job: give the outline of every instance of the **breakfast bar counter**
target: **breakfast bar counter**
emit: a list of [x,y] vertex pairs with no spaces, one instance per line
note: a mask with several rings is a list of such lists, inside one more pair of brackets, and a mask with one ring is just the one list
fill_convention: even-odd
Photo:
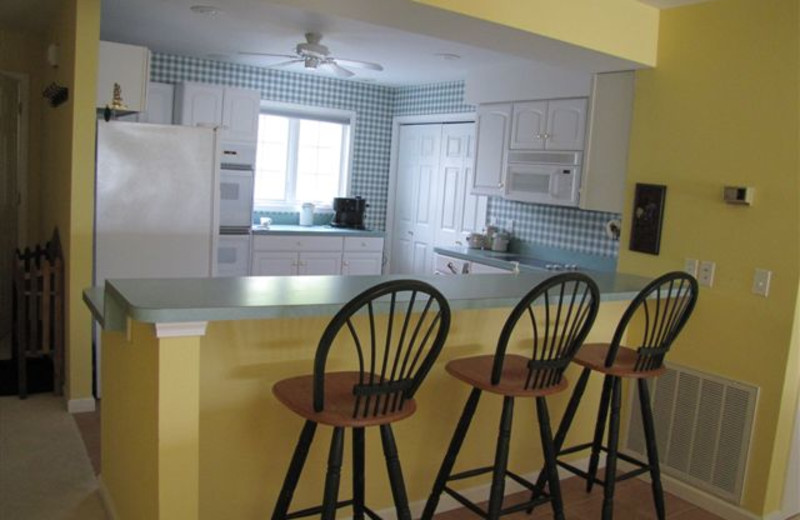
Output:
[[[244,519],[269,517],[274,506],[302,421],[273,398],[270,387],[283,378],[311,373],[317,344],[332,315],[348,300],[370,286],[403,276],[312,276],[187,279],[109,280],[104,289],[86,289],[84,299],[103,328],[103,388],[101,489],[118,518]],[[413,417],[397,425],[396,432],[411,509],[417,517],[430,489],[469,389],[445,374],[444,364],[454,358],[493,352],[503,323],[518,299],[551,273],[522,273],[514,275],[434,276],[422,278],[442,291],[453,309],[451,329],[443,351],[417,395],[418,409]],[[599,285],[603,304],[587,341],[608,341],[627,303],[650,280],[622,274],[589,272]],[[481,447],[495,443],[497,418],[502,400],[487,395],[482,401],[456,467],[486,465]],[[519,409],[517,413],[509,468],[520,475],[536,473],[542,462],[534,411]],[[304,485],[299,486],[293,503],[298,509],[320,504],[329,432],[322,428],[309,455]],[[391,510],[392,498],[377,434],[367,432],[367,502],[376,510]],[[570,434],[582,440],[591,434],[600,388],[590,384]],[[347,369],[355,353],[342,347],[329,358],[328,370]],[[484,492],[488,481],[477,478],[460,482],[462,490]],[[553,421],[560,417],[569,395],[567,391],[552,400]],[[349,468],[343,467],[341,497],[349,496]],[[573,382],[578,371],[572,367],[566,377]],[[442,501],[440,511],[455,504]]]

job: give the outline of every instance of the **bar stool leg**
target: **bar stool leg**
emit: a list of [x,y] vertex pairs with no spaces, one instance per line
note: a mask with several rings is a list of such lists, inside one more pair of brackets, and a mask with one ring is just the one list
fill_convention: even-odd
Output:
[[362,520],[364,517],[364,507],[365,495],[364,491],[365,475],[365,451],[364,428],[353,428],[353,473],[352,477],[353,499],[353,516],[354,520]]
[[619,430],[621,399],[621,378],[617,377],[613,377],[610,424],[609,425],[608,448],[602,515],[602,520],[612,520],[613,516],[613,500],[615,488],[617,457],[619,434]]
[[431,520],[437,508],[440,496],[444,489],[464,440],[477,407],[482,391],[477,388],[473,388],[463,411],[440,469],[422,515],[421,520]]
[[545,397],[537,397],[536,401],[538,418],[542,445],[545,461],[545,469],[547,470],[553,515],[556,520],[564,520],[563,504],[560,490],[560,486],[556,461],[556,453],[553,441],[548,410]]
[[[557,457],[563,445],[568,431],[570,427],[587,384],[592,369],[584,368],[576,384],[565,411],[554,439],[554,448]],[[547,474],[544,468],[539,473],[535,486],[539,491],[532,491],[531,500],[535,499],[540,495],[547,480]],[[532,513],[533,505],[526,510],[527,515]]]
[[512,424],[514,399],[513,397],[504,397],[503,408],[498,436],[490,495],[487,519],[494,520],[498,518],[502,505],[504,493],[505,476],[507,467],[511,429]]
[[645,435],[649,468],[650,468],[651,482],[652,489],[658,520],[664,520],[666,515],[663,492],[660,475],[659,458],[658,459],[655,431],[650,403],[649,390],[646,379],[640,378],[638,381],[640,403]]
[[596,423],[588,470],[588,476],[586,484],[586,492],[590,493],[595,482],[599,461],[599,457],[602,445],[603,437],[605,432],[608,415],[610,397],[612,392],[613,380],[613,376],[606,375],[604,379],[603,388]]
[[317,425],[317,423],[310,421],[306,421],[297,444],[285,479],[276,504],[272,517],[273,520],[282,520],[286,517],[297,484],[308,454],[310,446],[313,440]]
[[384,453],[386,460],[390,483],[398,519],[401,520],[411,520],[411,515],[397,450],[393,432],[390,424],[385,424],[380,426],[381,435]]
[[328,467],[325,482],[322,516],[322,520],[331,520],[335,518],[336,508],[338,497],[338,493],[343,452],[344,428],[340,427],[336,427],[333,432],[328,462]]

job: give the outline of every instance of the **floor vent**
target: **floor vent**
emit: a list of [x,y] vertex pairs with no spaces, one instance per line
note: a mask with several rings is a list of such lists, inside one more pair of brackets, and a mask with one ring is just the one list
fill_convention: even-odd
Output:
[[[650,384],[652,404],[658,449],[662,472],[733,503],[740,505],[758,391],[757,387],[675,365],[668,365],[667,372]],[[632,385],[631,413],[627,435],[626,450],[634,456],[647,459],[636,386]]]

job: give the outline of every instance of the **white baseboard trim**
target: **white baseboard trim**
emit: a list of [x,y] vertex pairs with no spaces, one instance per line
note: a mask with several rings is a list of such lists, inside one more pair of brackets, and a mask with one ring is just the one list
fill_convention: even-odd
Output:
[[[662,485],[665,491],[727,520],[785,520],[786,516],[779,512],[774,512],[762,517],[755,514],[734,504],[730,503],[668,475],[661,473]],[[637,467],[618,459],[618,467],[620,471],[629,471]],[[637,477],[646,482],[650,482],[648,474]]]
[[118,520],[119,517],[114,506],[113,500],[102,478],[102,475],[98,475],[98,487],[101,499],[107,515],[110,520]]
[[[489,483],[458,491],[461,494],[471,501],[478,503],[489,499],[490,483]],[[446,493],[442,493],[436,512],[440,513],[464,507]],[[412,518],[420,518],[427,502],[427,498],[409,504]],[[511,495],[527,489],[511,479],[506,479],[505,496]],[[387,508],[375,512],[385,520],[397,520],[395,508]],[[588,457],[570,463],[576,467],[585,471],[588,467]],[[529,473],[521,475],[525,479],[536,482],[540,469]],[[575,475],[559,467],[559,477],[562,481]]]
[[81,398],[79,399],[72,399],[68,400],[67,404],[67,408],[68,412],[72,414],[79,413],[91,412],[95,411],[96,407],[95,398]]

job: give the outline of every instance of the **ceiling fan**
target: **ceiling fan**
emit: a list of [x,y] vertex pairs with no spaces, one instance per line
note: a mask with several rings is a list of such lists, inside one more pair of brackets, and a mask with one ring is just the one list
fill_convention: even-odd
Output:
[[365,61],[341,58],[331,56],[328,47],[321,44],[322,34],[314,32],[305,33],[306,42],[300,43],[295,47],[295,55],[254,52],[242,52],[238,54],[245,55],[289,58],[289,60],[272,65],[273,67],[284,66],[302,62],[306,69],[317,69],[321,67],[327,67],[340,77],[350,77],[356,74],[343,66],[362,68],[378,71],[382,71],[383,67],[379,64]]

